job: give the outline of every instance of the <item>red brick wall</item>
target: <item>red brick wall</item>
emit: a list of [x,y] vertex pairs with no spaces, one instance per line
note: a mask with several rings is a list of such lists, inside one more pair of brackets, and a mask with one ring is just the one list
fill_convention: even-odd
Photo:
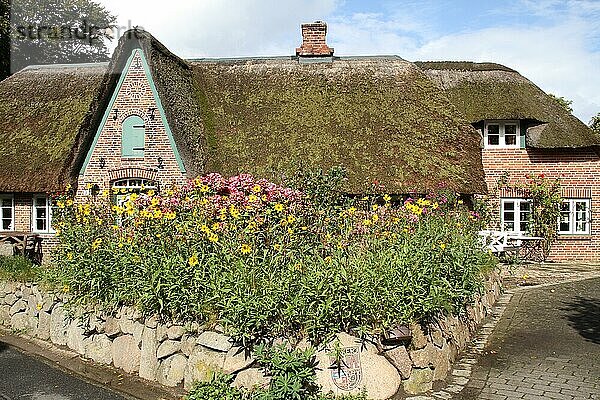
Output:
[[[150,86],[141,62],[141,56],[137,54],[126,73],[123,83],[118,93],[105,125],[101,132],[88,164],[78,180],[78,195],[89,195],[88,185],[98,184],[101,190],[110,188],[112,180],[123,178],[145,178],[157,180],[161,187],[184,183],[186,179],[185,175],[181,172],[176,160],[175,153],[171,145]],[[131,115],[137,115],[144,119],[146,129],[144,158],[121,158],[121,148],[122,122]],[[159,156],[163,161],[163,167],[159,170],[158,163]],[[154,109],[154,119],[151,118],[149,109]],[[105,166],[101,168],[100,158],[104,158]]]
[[591,198],[591,215],[592,221],[590,235],[560,235],[558,240],[551,249],[550,260],[555,261],[600,261],[600,218],[594,218],[600,215],[600,186],[597,181],[600,176],[600,156],[590,149],[574,150],[505,149],[504,149],[483,149],[482,154],[482,159],[491,198],[490,203],[493,213],[497,218],[491,228],[499,229],[500,207],[500,197],[506,197],[494,189],[498,186],[498,181],[504,174],[508,172],[508,185],[520,182],[525,182],[525,174],[544,174],[550,178],[559,178],[561,182],[562,195],[566,198]]
[[333,55],[334,49],[329,47],[326,43],[327,24],[323,22],[318,21],[313,23],[308,23],[302,24],[302,35],[303,41],[302,46],[296,49],[296,55],[305,56],[329,56]]

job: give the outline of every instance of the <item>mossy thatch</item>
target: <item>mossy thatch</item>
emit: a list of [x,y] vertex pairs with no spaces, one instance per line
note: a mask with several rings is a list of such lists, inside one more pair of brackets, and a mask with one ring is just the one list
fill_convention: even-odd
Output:
[[493,119],[522,120],[527,129],[526,142],[527,147],[538,148],[570,148],[591,147],[600,146],[600,137],[593,132],[582,122],[567,111],[557,102],[530,81],[511,69],[501,65],[488,63],[450,62],[418,62],[417,65],[434,81],[443,89],[450,100],[467,118],[472,123]]
[[0,191],[15,192],[43,192],[63,189],[66,183],[63,177],[64,168],[69,162],[75,137],[88,117],[88,111],[106,68],[106,64],[83,64],[75,66],[55,66],[29,67],[4,80],[0,85]]
[[403,193],[414,191],[424,192],[445,184],[461,193],[478,193],[485,192],[478,135],[425,75],[413,64],[396,57],[364,57],[343,59],[336,58],[332,63],[301,64],[292,58],[193,61],[193,69],[198,91],[197,99],[202,108],[209,150],[206,169],[230,175],[244,171],[273,178],[298,164],[322,167],[344,166],[350,175],[346,190],[355,193],[365,193],[376,180],[390,192]]

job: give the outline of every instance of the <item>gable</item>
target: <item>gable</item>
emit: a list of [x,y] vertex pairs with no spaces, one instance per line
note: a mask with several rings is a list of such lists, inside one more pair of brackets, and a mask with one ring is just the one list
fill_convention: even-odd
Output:
[[[145,160],[137,165],[153,168],[152,162],[150,158],[161,159],[168,164],[175,163],[179,173],[185,173],[185,169],[177,148],[160,99],[153,81],[148,64],[141,49],[133,49],[128,59],[108,105],[104,112],[103,117],[80,171],[80,176],[85,175],[89,165],[94,159],[99,162],[102,157],[105,161],[105,167],[109,169],[120,168],[123,156],[123,129],[126,130],[125,141],[134,140],[127,134],[134,130],[134,125],[128,126],[134,121],[144,124],[147,137],[148,153],[144,152],[142,156]],[[146,146],[146,141],[138,137],[137,142],[143,141]],[[134,155],[128,153],[126,157],[130,157]],[[158,160],[154,164],[158,169]]]

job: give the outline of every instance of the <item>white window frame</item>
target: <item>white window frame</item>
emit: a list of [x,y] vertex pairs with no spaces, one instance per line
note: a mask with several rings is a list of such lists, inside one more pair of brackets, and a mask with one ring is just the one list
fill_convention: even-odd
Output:
[[3,217],[3,213],[4,209],[9,207],[4,207],[0,201],[0,231],[6,232],[15,230],[15,207],[14,194],[0,194],[0,200],[4,200],[9,199],[11,200],[11,207],[10,205],[11,213],[11,222],[8,230],[4,229]]
[[[484,148],[521,148],[521,141],[520,122],[517,120],[486,120],[484,124]],[[499,144],[497,145],[488,144],[488,125],[499,125]],[[507,125],[512,125],[516,126],[516,143],[513,145],[507,145],[505,139],[505,133]]]
[[[579,198],[568,198],[563,200],[563,204],[569,204],[568,217],[569,230],[561,230],[561,225],[563,216],[563,212],[561,207],[561,216],[558,223],[558,233],[561,235],[591,235],[591,199]],[[584,203],[585,205],[584,217],[585,229],[583,230],[578,230],[577,223],[577,217],[576,204],[578,203]]]
[[[31,227],[31,232],[42,233],[54,233],[55,231],[52,227],[52,203],[51,199],[48,195],[44,194],[36,194],[32,196]],[[44,208],[46,212],[45,222],[46,226],[46,229],[38,229],[37,226],[37,209],[40,208]],[[37,199],[44,199],[45,203],[45,206],[37,206]]]
[[[524,223],[530,224],[530,221],[525,221],[521,220],[521,203],[529,203],[529,215],[532,210],[532,200],[525,198],[501,198],[500,215],[501,231],[506,231],[524,234],[529,232],[521,230],[521,224]],[[505,212],[514,212],[514,220],[512,221],[515,229],[511,230],[506,229],[505,224]],[[509,202],[513,202],[515,206],[513,210],[506,210],[505,207],[506,203],[511,203]]]

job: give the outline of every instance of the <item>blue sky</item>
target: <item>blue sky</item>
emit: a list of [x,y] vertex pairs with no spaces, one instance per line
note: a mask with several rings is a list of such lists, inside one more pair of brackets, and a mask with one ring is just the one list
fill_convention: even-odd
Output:
[[174,52],[184,58],[277,55],[290,55],[301,42],[300,23],[324,19],[328,24],[328,41],[338,55],[395,54],[409,60],[450,60],[493,61],[514,68],[546,91],[573,100],[574,114],[587,123],[600,109],[600,0],[524,0],[492,1],[409,0],[403,1],[381,0],[170,0],[166,9],[163,0],[97,0],[118,16],[121,32],[129,26],[143,26]]

